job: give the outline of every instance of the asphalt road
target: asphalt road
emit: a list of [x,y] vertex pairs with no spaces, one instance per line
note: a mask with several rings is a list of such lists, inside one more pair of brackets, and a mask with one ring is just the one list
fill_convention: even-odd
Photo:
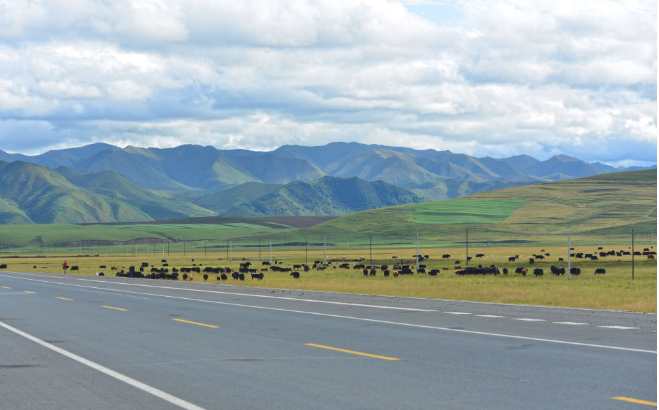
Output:
[[166,409],[170,408],[245,409],[597,409],[641,409],[657,403],[657,336],[656,315],[611,311],[553,308],[301,291],[276,290],[123,278],[3,272],[0,278],[0,405],[4,409]]

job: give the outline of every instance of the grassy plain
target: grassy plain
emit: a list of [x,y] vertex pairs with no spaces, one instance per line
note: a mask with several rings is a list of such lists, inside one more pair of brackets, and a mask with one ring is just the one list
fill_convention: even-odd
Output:
[[484,192],[455,200],[406,205],[373,210],[352,214],[297,232],[298,235],[314,238],[322,237],[345,238],[374,235],[381,237],[412,237],[419,233],[423,239],[457,243],[465,240],[465,230],[469,228],[471,240],[511,243],[537,244],[541,246],[564,243],[569,229],[577,240],[596,244],[620,242],[622,236],[630,234],[633,228],[639,234],[650,236],[657,228],[657,174],[655,170],[596,175],[591,177]]
[[[551,265],[567,267],[566,247],[483,247],[470,249],[469,254],[484,253],[486,258],[472,260],[472,264],[495,265],[512,270],[508,275],[458,277],[454,272],[454,262],[459,259],[465,267],[465,248],[421,248],[420,253],[432,256],[425,263],[430,268],[444,269],[436,278],[421,274],[385,278],[379,270],[375,277],[364,277],[361,270],[330,268],[324,271],[301,272],[301,280],[294,280],[286,273],[267,271],[263,280],[219,281],[211,274],[207,282],[246,286],[404,296],[569,307],[626,310],[657,313],[657,263],[637,256],[635,266],[635,279],[631,281],[631,257],[607,257],[595,262],[572,258],[572,267],[582,268],[582,274],[567,280],[567,276],[554,276],[548,271]],[[110,266],[138,266],[143,261],[160,268],[163,255],[158,255],[79,257],[67,258],[69,265],[78,265],[82,275],[94,275],[99,270],[111,276]],[[196,255],[183,258],[178,254],[164,257],[171,267],[190,267],[194,264],[206,266],[237,268],[243,258],[252,261],[255,268],[261,268],[255,249],[240,248],[232,252],[233,261],[227,260],[225,253],[208,252],[202,260]],[[62,257],[37,258],[5,258],[0,261],[9,265],[8,270],[35,272],[61,272]],[[417,252],[412,248],[397,249],[375,248],[372,253],[374,265],[393,264],[393,255],[405,258],[405,262],[413,264],[412,255]],[[329,249],[326,254],[337,265],[343,261],[352,261],[364,256],[366,265],[370,263],[369,249]],[[525,277],[514,274],[514,267],[528,266],[528,256],[540,252],[542,248],[551,255],[544,261],[539,261],[533,266],[545,269],[545,274],[539,278],[529,274]],[[305,261],[304,250],[287,251],[274,248],[272,257],[283,262],[281,266],[288,267]],[[322,250],[314,249],[307,254],[309,262],[323,259]],[[595,252],[595,246],[576,246],[576,252]],[[261,260],[269,260],[268,248],[263,247]],[[606,268],[606,275],[594,275],[595,268]],[[628,249],[628,244],[621,244],[604,249]],[[508,256],[521,255],[517,262],[508,262]],[[194,274],[194,282],[203,282],[202,275]],[[448,260],[440,257],[445,253],[452,255]],[[99,269],[99,265],[106,265],[108,269]],[[565,258],[565,262],[558,262],[559,257]]]
[[[138,266],[142,260],[159,267],[162,258],[169,260],[170,267],[191,267],[192,263],[237,268],[240,259],[257,260],[260,251],[262,260],[269,259],[270,242],[275,256],[287,266],[305,261],[305,242],[309,243],[309,261],[321,260],[325,241],[330,259],[347,260],[363,257],[370,261],[369,242],[373,244],[373,264],[392,264],[391,255],[403,256],[409,264],[413,255],[416,235],[420,234],[420,253],[429,255],[428,268],[447,268],[436,277],[421,275],[385,278],[380,274],[365,279],[360,271],[336,269],[303,273],[300,280],[294,281],[289,275],[267,271],[264,281],[228,282],[239,285],[498,302],[657,312],[657,263],[640,257],[636,260],[635,280],[631,282],[631,257],[608,257],[596,262],[573,260],[573,266],[582,268],[583,274],[567,282],[567,276],[555,277],[548,273],[550,265],[567,266],[557,258],[567,259],[567,231],[571,231],[572,246],[579,252],[591,253],[601,246],[608,250],[628,249],[631,244],[631,229],[635,229],[637,250],[655,245],[657,224],[657,170],[598,175],[594,177],[492,191],[456,200],[391,207],[352,214],[313,226],[295,218],[271,220],[268,224],[264,219],[216,220],[205,218],[154,223],[103,225],[0,225],[0,255],[31,257],[2,259],[11,270],[59,272],[63,258],[81,268],[81,274],[95,274],[99,265]],[[457,277],[452,267],[455,260],[464,261],[467,228],[469,232],[470,254],[484,253],[486,258],[476,263],[512,268],[528,265],[527,257],[544,249],[552,255],[535,266],[546,270],[543,277],[497,276]],[[507,257],[516,254],[523,255],[520,261],[509,263]],[[592,275],[597,267],[606,268],[606,276]],[[438,259],[443,254],[452,254],[451,260]],[[33,255],[56,255],[52,258],[34,258]],[[208,282],[218,282],[213,274]],[[77,257],[78,254],[102,256]],[[203,280],[198,274],[194,281]]]

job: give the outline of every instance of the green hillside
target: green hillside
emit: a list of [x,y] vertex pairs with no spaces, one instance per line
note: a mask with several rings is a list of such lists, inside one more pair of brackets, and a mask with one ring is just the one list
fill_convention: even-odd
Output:
[[645,170],[605,174],[589,177],[485,192],[455,200],[399,206],[362,212],[348,215],[299,232],[305,236],[335,235],[341,237],[372,235],[395,237],[412,237],[418,233],[428,239],[455,241],[464,240],[465,229],[469,228],[473,238],[490,241],[525,242],[546,241],[557,235],[564,242],[568,228],[578,238],[604,238],[630,234],[633,227],[637,233],[649,234],[657,228],[657,170]]
[[228,211],[225,215],[236,216],[273,216],[277,215],[294,216],[310,216],[343,215],[364,210],[422,201],[420,197],[406,190],[381,181],[367,182],[355,177],[347,179],[334,177],[324,177],[308,183],[300,181],[293,182],[269,194],[248,203],[240,205]]
[[216,212],[221,215],[233,208],[244,203],[249,202],[273,192],[283,187],[281,184],[266,184],[255,182],[249,182],[223,191],[200,196],[193,200],[194,204]]
[[18,208],[33,222],[38,223],[112,222],[117,221],[147,221],[151,219],[148,215],[131,205],[122,201],[97,194],[74,185],[61,175],[49,168],[21,161],[17,161],[12,163],[0,162],[0,198]]
[[172,179],[152,164],[153,159],[142,155],[138,155],[127,149],[125,150],[105,150],[84,159],[74,164],[73,168],[78,171],[84,173],[100,172],[106,170],[112,170],[124,176],[128,179],[146,188],[166,190],[190,190],[191,188],[179,182]]
[[437,182],[433,182],[421,184],[407,184],[402,187],[413,192],[422,197],[427,201],[438,201],[456,198],[487,191],[532,184],[534,182],[514,181],[476,182],[458,179],[448,178]]
[[169,194],[161,195],[157,192],[142,187],[113,171],[103,171],[96,173],[83,174],[65,167],[60,167],[55,170],[75,185],[91,190],[96,193],[125,202],[134,206],[150,216],[153,220],[160,220],[213,215],[211,211],[190,203],[184,195],[182,200],[169,198]]
[[0,199],[0,224],[29,224],[33,223],[29,217],[16,205],[4,199]]

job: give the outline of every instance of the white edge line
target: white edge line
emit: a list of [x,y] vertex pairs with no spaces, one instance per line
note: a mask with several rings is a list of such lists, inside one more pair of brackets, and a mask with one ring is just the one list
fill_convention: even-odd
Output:
[[[508,306],[527,307],[534,307],[552,309],[564,309],[588,311],[626,313],[644,315],[657,315],[657,313],[632,311],[628,310],[602,309],[539,305],[525,304],[519,304],[495,302],[485,302],[454,299],[429,298],[405,296],[364,294],[360,293],[339,292],[279,288],[249,287],[254,289],[269,290],[292,291],[302,291],[312,293],[319,293],[345,295],[366,296],[373,297],[373,296],[389,298],[410,299],[429,301],[457,302],[479,304]],[[150,286],[148,285],[132,284],[124,282],[114,281],[102,281],[83,279],[79,279],[71,277],[70,279],[99,282],[100,283],[114,283],[126,285],[143,286]],[[222,292],[169,287],[161,287],[166,289],[185,290],[215,293],[223,293],[239,295],[244,295],[239,293]],[[5,271],[4,272],[30,275],[40,277],[47,277],[49,276],[38,275],[27,272]],[[227,284],[215,283],[214,286],[235,287],[245,288],[245,287]],[[273,297],[275,296],[243,294],[246,296],[263,297]],[[309,300],[310,301],[322,303],[343,303],[341,302],[332,302]],[[52,274],[56,277],[63,278],[62,274]],[[89,275],[69,274],[71,276],[87,276]],[[292,298],[290,300],[302,300],[304,299]],[[373,305],[363,305],[365,306],[376,307]],[[384,308],[397,309],[390,307],[381,307]]]
[[505,316],[497,315],[493,315],[486,314],[482,315],[474,315],[478,317],[493,318],[505,318]]
[[473,313],[463,312],[452,312],[446,311],[448,312],[442,312],[446,314],[461,315],[470,315]]
[[512,320],[525,321],[532,322],[536,322],[547,321],[543,319],[531,318],[512,318]]
[[116,379],[171,403],[187,410],[203,410],[203,408],[195,405],[158,389],[143,383],[117,372],[75,354],[49,343],[4,323],[0,321],[0,326],[40,345],[56,352],[85,365]]
[[[95,280],[91,279],[71,278],[65,278],[67,279],[90,282],[94,282],[108,284],[117,284],[129,286],[136,286],[161,289],[190,291],[206,293],[223,294],[235,296],[243,296],[287,300],[340,305],[360,307],[365,307],[396,310],[427,312],[435,312],[438,310],[429,309],[409,308],[365,304],[342,302],[326,301],[278,296],[262,295],[248,294],[242,293],[217,291],[198,289],[180,288],[165,286],[156,286],[143,284]],[[13,273],[39,277],[42,278],[45,276],[21,272],[9,272]],[[284,290],[291,290],[300,291],[294,289],[281,289]],[[270,289],[268,288],[258,288],[261,289]],[[233,286],[231,285],[222,285],[225,286]],[[373,296],[380,296],[378,295],[370,295]]]
[[589,325],[589,323],[577,322],[551,322],[554,324],[575,325],[575,326],[580,325]]
[[193,301],[233,306],[244,307],[266,310],[279,311],[345,319],[403,326],[463,333],[516,339],[537,341],[560,344],[600,348],[606,349],[637,352],[644,353],[657,354],[657,351],[613,346],[602,345],[547,339],[523,336],[509,335],[485,332],[424,325],[364,318],[339,315],[279,308],[249,305],[226,302],[214,301],[178,296],[163,295],[114,289],[64,283],[35,279],[7,276],[13,278],[55,284],[86,288],[101,289],[118,292],[130,293],[151,296]]
[[639,329],[638,327],[634,327],[618,326],[599,326],[597,327],[604,328],[616,329],[627,330],[635,330]]

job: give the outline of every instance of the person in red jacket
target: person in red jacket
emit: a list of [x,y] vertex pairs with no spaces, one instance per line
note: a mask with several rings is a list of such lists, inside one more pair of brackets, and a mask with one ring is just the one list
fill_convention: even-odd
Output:
[[68,265],[66,261],[65,260],[62,266],[63,270],[64,270],[64,274],[66,274],[66,270],[68,269]]

